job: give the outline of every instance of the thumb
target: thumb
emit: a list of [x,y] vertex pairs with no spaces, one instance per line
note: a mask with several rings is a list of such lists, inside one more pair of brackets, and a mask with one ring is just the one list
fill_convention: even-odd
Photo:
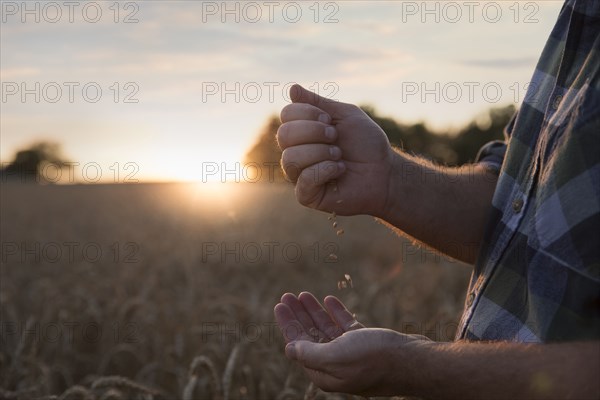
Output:
[[328,345],[328,343],[317,343],[305,340],[298,340],[287,344],[285,348],[285,353],[287,357],[298,362],[304,366],[304,367],[316,370],[323,370],[325,363],[325,358],[328,352],[322,347]]
[[349,114],[355,106],[332,99],[326,98],[304,88],[298,84],[294,84],[290,89],[290,97],[293,103],[304,103],[312,105],[328,113],[333,118],[341,118]]

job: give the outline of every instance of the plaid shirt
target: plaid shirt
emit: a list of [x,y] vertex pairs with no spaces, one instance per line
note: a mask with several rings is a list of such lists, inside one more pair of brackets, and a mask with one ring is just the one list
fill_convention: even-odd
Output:
[[600,339],[600,20],[600,0],[566,0],[533,76],[529,90],[520,109],[506,129],[506,142],[490,142],[480,150],[477,161],[500,172],[482,247],[471,280],[462,318],[457,331],[457,339],[476,340],[503,340],[523,342],[546,342],[591,339]]

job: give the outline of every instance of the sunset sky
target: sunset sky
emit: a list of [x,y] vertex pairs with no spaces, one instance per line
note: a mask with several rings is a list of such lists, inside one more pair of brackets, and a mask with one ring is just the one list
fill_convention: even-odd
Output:
[[[31,14],[24,13],[22,2],[2,2],[0,77],[2,81],[0,160],[10,162],[16,150],[40,138],[61,142],[66,157],[83,165],[92,162],[102,166],[102,181],[112,181],[115,162],[125,175],[124,165],[129,162],[139,167],[135,177],[141,181],[170,180],[200,180],[203,163],[225,163],[231,167],[241,159],[270,115],[278,112],[288,101],[285,89],[294,81],[341,101],[374,105],[381,113],[409,122],[424,120],[436,129],[456,128],[491,106],[520,103],[538,57],[560,9],[563,1],[525,2],[403,2],[399,1],[273,2],[224,2],[156,1],[115,3],[107,1],[77,3],[72,10],[59,1],[58,8],[30,1]],[[31,91],[22,98],[24,88]]]

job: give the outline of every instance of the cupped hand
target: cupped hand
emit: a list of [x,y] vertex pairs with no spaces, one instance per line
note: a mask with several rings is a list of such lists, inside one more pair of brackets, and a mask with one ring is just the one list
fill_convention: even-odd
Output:
[[386,206],[392,164],[395,154],[383,130],[357,106],[328,99],[307,90],[295,84],[289,91],[293,103],[286,106],[281,112],[282,123],[277,134],[278,142],[283,151],[281,163],[284,170],[289,179],[296,183],[296,197],[301,204],[318,210],[346,215],[366,214],[379,216]]
[[[301,364],[309,377],[317,386],[326,391],[352,393],[362,395],[394,395],[399,386],[398,373],[398,348],[403,347],[407,355],[407,349],[423,343],[431,343],[427,338],[415,335],[404,335],[389,329],[366,328],[348,311],[341,301],[331,295],[324,299],[324,308],[312,294],[303,291],[298,297],[287,292],[275,307],[275,316],[280,329],[287,343],[285,351],[287,357]],[[401,376],[408,378],[409,374],[401,372]],[[410,363],[404,362],[403,367],[410,367]]]

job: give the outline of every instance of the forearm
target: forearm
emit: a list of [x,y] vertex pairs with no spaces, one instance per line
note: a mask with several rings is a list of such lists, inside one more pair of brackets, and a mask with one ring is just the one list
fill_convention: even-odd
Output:
[[[600,397],[600,385],[598,381],[600,374],[600,342],[588,342],[553,344],[483,343],[434,343],[430,346],[424,346],[414,349],[411,363],[413,378],[410,387],[411,394],[428,398],[447,399],[570,399],[587,399]],[[408,361],[400,344],[396,349],[398,364]],[[397,390],[400,394],[405,389],[398,386]]]
[[480,246],[488,214],[491,208],[491,200],[496,186],[497,176],[484,168],[476,165],[454,168],[436,166],[426,161],[402,153],[396,154],[390,180],[385,210],[381,218],[403,233],[420,242],[452,257],[470,263],[474,263]]

